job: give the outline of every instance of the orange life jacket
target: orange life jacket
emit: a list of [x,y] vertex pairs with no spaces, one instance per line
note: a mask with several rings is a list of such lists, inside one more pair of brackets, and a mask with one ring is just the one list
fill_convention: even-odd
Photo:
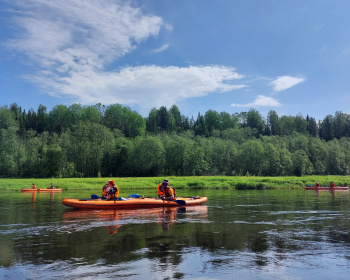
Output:
[[[172,196],[168,193],[168,188],[165,192],[161,190],[162,183],[160,183],[157,188],[158,196],[163,196],[168,197]],[[169,189],[172,189],[174,193],[174,200],[176,197],[176,190],[171,186],[169,186]]]
[[107,185],[104,185],[102,189],[102,197],[107,197],[108,194],[107,189]]
[[160,183],[157,188],[158,196],[164,196],[165,194],[164,193],[160,188],[162,185],[162,183]]
[[158,186],[158,194],[159,196],[170,197],[173,195],[169,193],[170,188],[173,191],[174,199],[176,199],[176,192],[175,188],[174,188],[171,186],[168,187],[165,192],[162,192],[160,189],[161,184],[159,185]]
[[335,187],[335,183],[331,183],[330,186],[331,188]]
[[110,198],[115,198],[119,196],[119,190],[117,186],[115,184],[113,187],[109,189],[108,194],[112,197]]

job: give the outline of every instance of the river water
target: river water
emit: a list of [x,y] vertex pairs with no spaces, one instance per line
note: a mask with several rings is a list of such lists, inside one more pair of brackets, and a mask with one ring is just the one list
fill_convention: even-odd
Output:
[[[204,190],[190,191],[178,190],[178,195],[204,195],[209,198],[205,205],[192,207],[140,209],[111,211],[107,210],[75,210],[62,205],[61,201],[63,197],[88,198],[93,193],[87,192],[39,193],[35,194],[6,191],[0,192],[0,279],[143,279],[241,279],[318,279],[349,279],[350,271],[350,199],[348,191],[263,190],[238,191],[234,190]],[[156,193],[149,190],[143,195],[150,196]],[[138,193],[129,190],[127,194]]]

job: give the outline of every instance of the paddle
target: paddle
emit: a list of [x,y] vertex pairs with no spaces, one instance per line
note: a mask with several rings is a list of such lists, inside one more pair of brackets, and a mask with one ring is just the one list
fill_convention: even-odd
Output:
[[186,201],[182,200],[174,200],[174,202],[178,203],[180,205],[186,205]]
[[165,204],[165,201],[174,202],[180,205],[186,205],[186,201],[182,200],[171,200],[161,199],[163,200],[163,204]]
[[[182,200],[172,200],[175,202],[180,205],[186,205],[186,201]],[[132,194],[131,193],[130,198],[139,198],[142,197],[138,194]],[[163,202],[165,203],[165,201],[163,198]]]

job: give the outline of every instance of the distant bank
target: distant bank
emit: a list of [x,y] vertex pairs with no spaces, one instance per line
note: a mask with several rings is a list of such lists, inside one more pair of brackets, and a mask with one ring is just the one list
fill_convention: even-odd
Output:
[[163,177],[122,177],[100,178],[42,178],[38,179],[32,178],[18,179],[0,178],[0,190],[11,190],[18,191],[22,188],[30,188],[33,183],[39,188],[47,188],[52,183],[58,188],[65,190],[99,190],[110,179],[114,180],[120,189],[150,189],[154,188],[165,179],[169,179],[171,185],[178,189],[269,189],[289,189],[302,188],[309,184],[314,185],[317,181],[322,186],[327,186],[332,181],[338,186],[350,186],[350,176],[312,176],[294,177],[290,176],[286,177],[232,176],[196,176],[184,177],[167,176]]

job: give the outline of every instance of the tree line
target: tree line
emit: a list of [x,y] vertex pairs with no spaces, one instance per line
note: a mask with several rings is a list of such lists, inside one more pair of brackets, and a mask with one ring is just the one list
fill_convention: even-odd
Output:
[[0,177],[85,177],[152,176],[233,175],[291,176],[313,175],[348,175],[350,171],[350,115],[338,112],[319,121],[309,116],[280,116],[274,111],[270,111],[265,119],[255,108],[245,112],[232,114],[210,110],[203,115],[198,113],[196,119],[183,116],[178,107],[174,105],[169,109],[164,106],[152,109],[146,118],[127,107],[117,104],[106,106],[99,104],[88,106],[74,104],[70,106],[58,105],[48,112],[46,106],[40,105],[35,112],[32,108],[27,112],[15,103],[9,106],[0,106]]

